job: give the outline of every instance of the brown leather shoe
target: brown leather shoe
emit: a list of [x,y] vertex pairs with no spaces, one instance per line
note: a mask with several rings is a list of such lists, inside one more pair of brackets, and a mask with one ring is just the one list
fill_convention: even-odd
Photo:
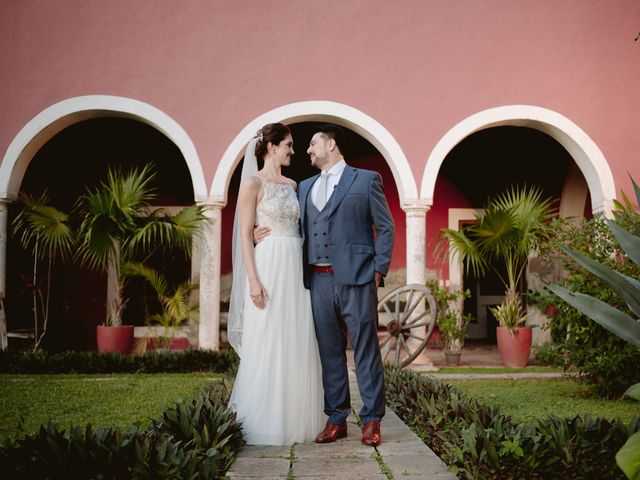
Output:
[[380,425],[380,421],[372,421],[365,423],[362,429],[362,436],[361,440],[363,444],[370,446],[376,446],[380,445],[381,441]]
[[315,443],[329,443],[334,442],[339,439],[347,436],[347,425],[341,426],[342,425],[332,424],[327,422],[325,428],[319,433],[315,439]]

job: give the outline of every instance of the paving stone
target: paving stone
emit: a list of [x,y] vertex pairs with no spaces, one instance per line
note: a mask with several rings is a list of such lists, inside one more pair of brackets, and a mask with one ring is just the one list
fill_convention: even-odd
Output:
[[289,471],[290,462],[289,459],[273,458],[260,458],[238,457],[234,463],[229,473],[232,477],[275,477],[282,476],[286,477]]
[[225,479],[235,480],[233,479],[242,480],[256,479],[267,480],[279,480],[286,479],[288,475],[280,476],[269,476],[259,475],[251,476],[237,475],[231,472],[227,472]]
[[246,445],[240,452],[238,456],[239,458],[250,457],[282,457],[289,459],[291,446],[277,446],[255,445]]
[[348,473],[346,474],[338,474],[326,475],[322,474],[318,475],[296,475],[295,478],[298,479],[302,478],[312,480],[379,480],[385,480],[387,479],[386,475],[382,474],[367,474],[363,475],[353,474]]
[[416,441],[417,436],[407,428],[397,428],[381,429],[382,441],[383,443],[387,442]]
[[402,478],[409,475],[418,475],[435,474],[439,473],[443,474],[450,473],[446,465],[442,461],[436,462],[422,454],[412,454],[408,455],[383,457],[384,464],[391,470],[395,478]]
[[439,462],[441,460],[431,451],[427,445],[420,441],[411,441],[391,442],[383,441],[377,448],[378,453],[385,458],[387,457],[385,456],[400,455],[421,454],[434,456]]
[[355,478],[359,476],[367,478],[371,475],[381,474],[380,468],[376,460],[371,455],[366,461],[362,458],[323,458],[305,457],[297,459],[293,465],[293,474],[295,477],[319,475],[334,477],[338,475],[348,476],[350,478]]
[[369,458],[374,452],[374,448],[361,444],[359,436],[357,441],[341,441],[325,444],[303,444],[295,446],[295,456],[299,458],[307,457],[324,458],[333,458],[336,456],[354,456],[362,458]]

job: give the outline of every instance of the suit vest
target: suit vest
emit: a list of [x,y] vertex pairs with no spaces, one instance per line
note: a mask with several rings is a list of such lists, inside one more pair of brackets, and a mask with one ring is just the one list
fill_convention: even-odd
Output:
[[332,200],[334,196],[332,195],[327,203],[320,213],[311,200],[311,194],[306,204],[306,210],[304,213],[306,217],[305,225],[307,242],[307,256],[309,264],[331,264],[329,241],[329,217],[327,213],[331,208]]

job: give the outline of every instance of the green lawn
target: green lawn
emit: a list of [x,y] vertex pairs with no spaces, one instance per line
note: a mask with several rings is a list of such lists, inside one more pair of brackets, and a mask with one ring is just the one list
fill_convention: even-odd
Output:
[[146,425],[150,419],[158,416],[177,401],[191,399],[213,382],[219,381],[220,377],[214,374],[114,374],[110,375],[0,375],[0,440],[15,436],[19,421],[22,416],[24,428],[27,433],[37,430],[38,426],[51,420],[61,426],[94,424],[98,425],[126,427],[132,424]]
[[549,379],[485,379],[463,380],[441,380],[459,388],[463,393],[484,403],[498,405],[503,413],[511,416],[518,421],[529,421],[545,418],[550,414],[562,417],[572,417],[578,414],[587,414],[611,419],[618,417],[627,423],[640,415],[640,403],[625,399],[621,400],[606,400],[587,397],[588,391],[585,385],[574,379],[568,378],[551,378]]

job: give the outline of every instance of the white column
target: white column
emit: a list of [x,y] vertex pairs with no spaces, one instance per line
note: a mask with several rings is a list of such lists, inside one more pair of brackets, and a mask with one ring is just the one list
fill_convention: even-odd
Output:
[[[426,285],[426,214],[430,207],[419,203],[407,204],[402,207],[406,214],[406,283]],[[425,367],[433,367],[433,362],[425,355],[424,352],[414,360],[413,364]],[[423,302],[414,309],[412,317],[417,316],[424,312],[425,306]],[[417,349],[420,341],[409,338],[408,343],[411,350]]]
[[402,207],[406,214],[406,283],[425,285],[426,281],[426,214],[430,206],[418,204],[409,204]]
[[220,286],[221,264],[221,232],[222,210],[224,203],[215,202],[204,204],[207,208],[206,213],[208,220],[204,225],[199,248],[200,260],[200,303],[199,348],[203,349],[220,350]]
[[0,350],[6,350],[8,346],[7,335],[7,327],[5,311],[6,274],[7,235],[8,204],[8,200],[4,199],[0,199]]

